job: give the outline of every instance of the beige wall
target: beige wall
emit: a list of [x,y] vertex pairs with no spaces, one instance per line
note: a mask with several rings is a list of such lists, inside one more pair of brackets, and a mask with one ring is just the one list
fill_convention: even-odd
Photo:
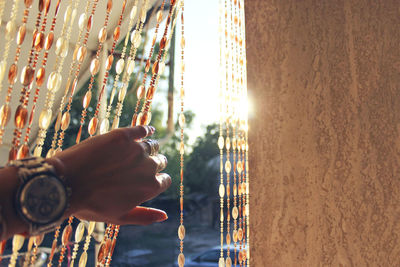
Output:
[[400,266],[400,16],[400,2],[396,0],[359,1],[355,0],[340,1],[282,0],[246,0],[248,78],[249,91],[255,106],[255,115],[250,119],[251,223],[252,266]]

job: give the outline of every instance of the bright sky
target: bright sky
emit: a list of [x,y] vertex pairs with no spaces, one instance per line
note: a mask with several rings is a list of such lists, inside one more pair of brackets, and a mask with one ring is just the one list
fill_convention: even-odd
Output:
[[[202,127],[218,121],[218,94],[219,86],[218,75],[219,55],[218,28],[219,8],[218,1],[214,0],[203,0],[201,1],[185,1],[185,31],[186,47],[185,51],[186,71],[185,77],[186,93],[185,106],[196,114],[195,120],[193,124],[193,133],[190,134],[192,143],[196,137],[204,133]],[[176,68],[175,87],[179,90],[180,74],[180,23],[177,26],[177,37],[176,54],[178,58],[176,60]]]

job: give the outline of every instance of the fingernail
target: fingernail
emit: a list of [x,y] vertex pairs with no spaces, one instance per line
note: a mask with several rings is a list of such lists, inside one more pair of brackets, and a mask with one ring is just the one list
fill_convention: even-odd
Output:
[[149,126],[151,133],[153,134],[155,131],[156,130],[155,127],[151,126]]
[[165,213],[164,213],[160,214],[160,215],[156,220],[156,222],[162,222],[167,220],[168,219],[168,215]]

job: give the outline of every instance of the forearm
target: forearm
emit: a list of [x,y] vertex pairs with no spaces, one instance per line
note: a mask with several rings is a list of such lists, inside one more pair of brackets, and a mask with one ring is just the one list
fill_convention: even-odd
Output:
[[14,167],[7,167],[0,170],[0,205],[2,208],[2,213],[3,219],[2,224],[3,234],[0,233],[0,237],[3,237],[3,239],[9,239],[12,235],[20,233],[26,233],[28,229],[27,225],[26,225],[18,215],[15,209],[14,204],[14,197],[18,187],[19,181],[17,177],[17,169]]

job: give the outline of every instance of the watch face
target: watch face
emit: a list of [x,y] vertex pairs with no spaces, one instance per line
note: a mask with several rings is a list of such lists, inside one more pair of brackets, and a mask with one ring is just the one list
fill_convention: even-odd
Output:
[[44,224],[52,223],[60,219],[67,207],[67,195],[65,187],[59,178],[49,175],[40,175],[30,180],[23,186],[19,196],[19,201],[23,215],[29,220],[35,223]]

